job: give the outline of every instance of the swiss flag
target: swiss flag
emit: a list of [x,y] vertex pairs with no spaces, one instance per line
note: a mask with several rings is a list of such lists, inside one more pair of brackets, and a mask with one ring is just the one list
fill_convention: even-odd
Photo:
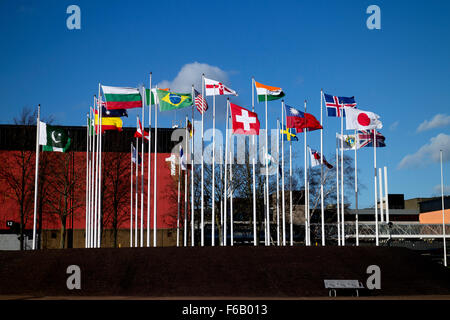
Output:
[[232,122],[233,134],[255,135],[259,135],[260,125],[257,114],[239,106],[232,103],[230,103],[231,114],[232,118]]

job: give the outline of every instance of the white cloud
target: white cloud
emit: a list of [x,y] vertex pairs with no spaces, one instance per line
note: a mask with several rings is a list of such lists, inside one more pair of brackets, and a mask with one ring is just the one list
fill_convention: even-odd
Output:
[[450,125],[450,115],[440,114],[436,114],[430,121],[426,120],[420,124],[418,128],[417,127],[417,132],[422,132],[424,131],[446,126]]
[[185,64],[181,69],[177,75],[173,80],[164,80],[157,84],[159,88],[169,88],[173,91],[180,92],[190,92],[193,84],[198,91],[201,87],[201,76],[204,72],[205,77],[213,79],[224,83],[230,85],[228,81],[228,74],[224,71],[217,67],[202,63],[195,62],[193,63]]
[[398,166],[399,169],[406,168],[414,168],[425,164],[431,162],[440,162],[440,150],[444,151],[443,152],[443,162],[446,162],[450,160],[450,135],[442,133],[435,137],[431,138],[429,143],[421,147],[418,151],[413,154],[406,155],[401,161]]
[[389,129],[392,131],[396,130],[399,124],[399,121],[396,121],[390,125]]

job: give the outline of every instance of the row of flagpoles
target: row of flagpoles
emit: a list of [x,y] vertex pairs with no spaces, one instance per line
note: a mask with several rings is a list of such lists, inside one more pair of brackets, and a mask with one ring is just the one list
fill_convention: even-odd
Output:
[[[132,196],[134,187],[134,207],[132,197],[130,201],[130,246],[144,246],[144,191],[143,180],[145,159],[141,159],[140,219],[138,213],[139,138],[141,138],[141,152],[144,156],[144,140],[148,139],[147,218],[147,238],[146,245],[150,247],[150,196],[151,138],[152,115],[149,107],[148,132],[144,131],[145,105],[155,104],[154,171],[153,186],[154,190],[153,209],[153,246],[157,246],[157,105],[162,111],[195,105],[201,114],[201,172],[200,245],[205,246],[204,228],[205,224],[203,140],[204,142],[204,114],[208,107],[204,96],[212,96],[213,104],[212,191],[211,245],[215,246],[215,162],[215,95],[238,95],[235,91],[214,80],[209,79],[202,75],[202,84],[201,95],[192,87],[192,94],[177,94],[166,89],[124,88],[99,86],[99,97],[96,101],[96,110],[91,110],[91,114],[97,114],[96,132],[105,130],[103,119],[103,111],[142,107],[142,125],[138,118],[136,137],[136,146],[131,145],[131,171],[134,163],[135,186],[131,180],[130,188]],[[320,124],[311,114],[306,113],[306,100],[304,104],[304,113],[281,102],[281,129],[277,123],[277,136],[287,134],[289,143],[289,189],[290,245],[293,245],[292,161],[292,129],[304,133],[305,188],[304,192],[305,224],[305,244],[311,245],[309,184],[307,150],[313,160],[313,150],[307,147],[307,131],[320,130],[320,153],[321,181],[320,185],[322,245],[325,245],[323,180],[323,164],[327,163],[323,156],[323,120],[322,111],[324,98],[327,109],[335,107],[335,116],[341,117],[340,158],[336,146],[336,165],[342,170],[337,169],[337,187],[338,233],[339,244],[345,245],[344,214],[343,155],[344,147],[343,120],[344,112],[350,113],[346,120],[347,129],[353,129],[357,137],[359,129],[372,129],[374,134],[375,200],[375,211],[377,211],[376,168],[376,129],[382,127],[377,115],[370,112],[360,110],[353,114],[356,104],[353,98],[331,96],[321,92]],[[255,88],[260,102],[265,102],[265,118],[266,122],[264,154],[265,176],[264,191],[265,207],[264,230],[265,245],[270,245],[270,236],[269,161],[271,157],[268,148],[268,102],[283,97],[284,93],[281,88],[268,86],[258,83],[252,77],[252,112],[227,101],[226,136],[225,141],[224,202],[221,206],[221,222],[223,232],[222,245],[227,245],[227,231],[228,173],[227,166],[230,166],[230,181],[232,181],[232,155],[228,147],[228,132],[230,113],[232,122],[232,134],[252,135],[253,201],[253,243],[257,246],[256,225],[256,174],[255,135],[259,135],[259,120],[255,112],[254,95]],[[101,243],[101,196],[101,156],[102,134],[92,134],[88,126],[88,140],[86,180],[88,187],[86,191],[86,247],[99,247]],[[282,139],[282,168],[281,172],[282,192],[281,216],[282,228],[280,232],[279,189],[279,173],[277,170],[277,244],[286,245],[285,179],[284,174],[284,139]],[[187,245],[188,170],[184,168],[185,198],[184,245]],[[192,171],[191,176],[191,242],[193,246],[194,226],[194,175]],[[182,161],[179,155],[179,162],[177,230],[177,243],[179,246],[180,212],[180,190]],[[193,152],[195,140],[191,139],[191,170],[194,168]],[[355,195],[357,203],[356,159],[357,144],[355,148]],[[186,115],[186,137],[189,125],[193,126],[194,115],[192,110],[192,125]],[[185,153],[188,149],[188,139],[185,138]],[[128,97],[140,95],[140,101]],[[150,74],[150,88],[152,88],[152,74]],[[121,129],[121,123],[112,127]],[[232,190],[231,190],[230,205],[232,209]],[[279,159],[279,145],[277,145],[277,156]],[[138,242],[138,219],[140,232]],[[100,88],[104,89],[102,97]],[[233,229],[230,237],[233,239]]]

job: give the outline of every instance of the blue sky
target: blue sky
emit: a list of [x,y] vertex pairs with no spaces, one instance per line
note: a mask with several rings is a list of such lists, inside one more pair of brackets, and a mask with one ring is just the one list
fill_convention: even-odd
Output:
[[[52,114],[59,125],[84,125],[85,115],[100,82],[111,86],[127,86],[148,85],[148,72],[153,71],[153,84],[178,84],[200,78],[200,74],[186,75],[197,62],[213,75],[220,74],[223,80],[240,95],[232,100],[244,107],[251,106],[251,77],[264,84],[282,87],[286,94],[286,104],[302,107],[304,99],[308,100],[308,112],[320,117],[320,88],[333,95],[354,96],[360,109],[373,111],[381,116],[387,148],[377,150],[377,165],[389,167],[389,193],[404,193],[406,198],[439,195],[440,173],[437,150],[444,148],[444,179],[449,191],[450,129],[450,41],[450,1],[229,1],[51,1],[2,0],[0,4],[0,36],[2,47],[0,54],[0,82],[2,123],[11,123],[22,107],[34,107],[40,102],[43,116]],[[373,152],[366,148],[358,153],[359,178],[366,187],[360,193],[360,207],[373,205]],[[324,117],[324,155],[334,154],[334,133],[340,130],[340,120]],[[66,26],[66,8],[73,3],[81,8],[81,30],[68,30]],[[381,30],[368,30],[366,8],[374,3],[381,8]],[[159,126],[169,127],[174,118],[183,119],[186,112],[159,114]],[[276,118],[280,116],[280,102],[270,102],[269,107],[269,127],[276,127]],[[225,114],[225,99],[217,98],[218,128]],[[141,111],[131,110],[123,126],[135,126],[135,115]],[[311,147],[319,148],[319,132],[308,134]],[[303,164],[303,142],[295,146],[297,163]],[[264,124],[264,104],[257,104],[256,111]],[[210,112],[205,127],[212,127]]]

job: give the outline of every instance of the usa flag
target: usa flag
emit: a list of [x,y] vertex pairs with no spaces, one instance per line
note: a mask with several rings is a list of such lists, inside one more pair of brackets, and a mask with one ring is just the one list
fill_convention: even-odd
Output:
[[341,116],[345,117],[345,111],[344,107],[350,107],[355,108],[356,104],[354,96],[352,97],[342,97],[334,96],[327,94],[324,93],[326,108],[327,106],[327,115],[330,117],[341,117]]
[[197,108],[198,111],[202,114],[207,111],[208,107],[208,105],[205,99],[198,91],[194,89],[195,100],[195,104]]

